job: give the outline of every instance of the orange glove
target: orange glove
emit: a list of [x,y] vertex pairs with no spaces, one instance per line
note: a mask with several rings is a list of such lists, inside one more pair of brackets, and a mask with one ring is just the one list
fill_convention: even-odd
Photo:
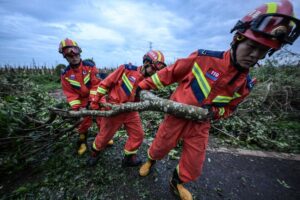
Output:
[[90,105],[90,109],[93,110],[98,110],[100,108],[98,102],[91,102]]

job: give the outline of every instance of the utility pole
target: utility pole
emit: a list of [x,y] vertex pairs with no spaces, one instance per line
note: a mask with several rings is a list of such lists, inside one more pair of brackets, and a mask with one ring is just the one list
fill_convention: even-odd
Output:
[[153,50],[152,49],[152,43],[153,42],[149,41],[149,51]]

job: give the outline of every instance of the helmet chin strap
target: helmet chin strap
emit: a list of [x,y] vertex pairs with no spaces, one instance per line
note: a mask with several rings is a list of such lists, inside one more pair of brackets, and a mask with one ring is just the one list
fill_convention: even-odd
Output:
[[244,70],[241,65],[237,62],[236,58],[236,54],[238,43],[236,42],[231,46],[232,52],[231,60],[233,64],[233,65],[237,70],[241,72],[242,71]]
[[234,67],[240,72],[244,71],[245,69],[238,63],[236,58],[237,48],[241,41],[243,41],[245,39],[244,36],[240,35],[236,35],[234,40],[231,44],[232,54],[231,58],[231,62],[232,62]]

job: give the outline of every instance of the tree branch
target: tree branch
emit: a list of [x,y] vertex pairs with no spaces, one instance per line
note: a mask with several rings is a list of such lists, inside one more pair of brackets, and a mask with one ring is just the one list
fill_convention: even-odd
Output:
[[108,117],[116,115],[124,112],[141,111],[157,111],[166,113],[182,118],[193,120],[203,120],[208,118],[208,110],[203,108],[191,105],[184,104],[169,100],[160,98],[151,93],[147,91],[141,91],[141,102],[131,102],[115,105],[117,104],[104,104],[110,107],[110,110],[103,111],[95,110],[90,110],[70,111],[54,108],[49,108],[50,112],[66,117],[72,117],[95,116],[99,116]]

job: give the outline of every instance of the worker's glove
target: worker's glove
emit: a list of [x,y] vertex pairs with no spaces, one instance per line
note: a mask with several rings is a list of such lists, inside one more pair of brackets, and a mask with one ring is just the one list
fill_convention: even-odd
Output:
[[211,120],[215,118],[215,110],[213,106],[209,105],[204,105],[201,107],[208,110],[208,114],[206,115],[206,119]]
[[73,111],[79,111],[80,107],[81,106],[74,106],[70,109]]
[[89,108],[91,110],[97,110],[101,107],[99,107],[99,103],[97,102],[91,102]]
[[140,100],[140,92],[143,90],[138,86],[135,92],[135,97],[134,101],[137,102],[141,101]]

